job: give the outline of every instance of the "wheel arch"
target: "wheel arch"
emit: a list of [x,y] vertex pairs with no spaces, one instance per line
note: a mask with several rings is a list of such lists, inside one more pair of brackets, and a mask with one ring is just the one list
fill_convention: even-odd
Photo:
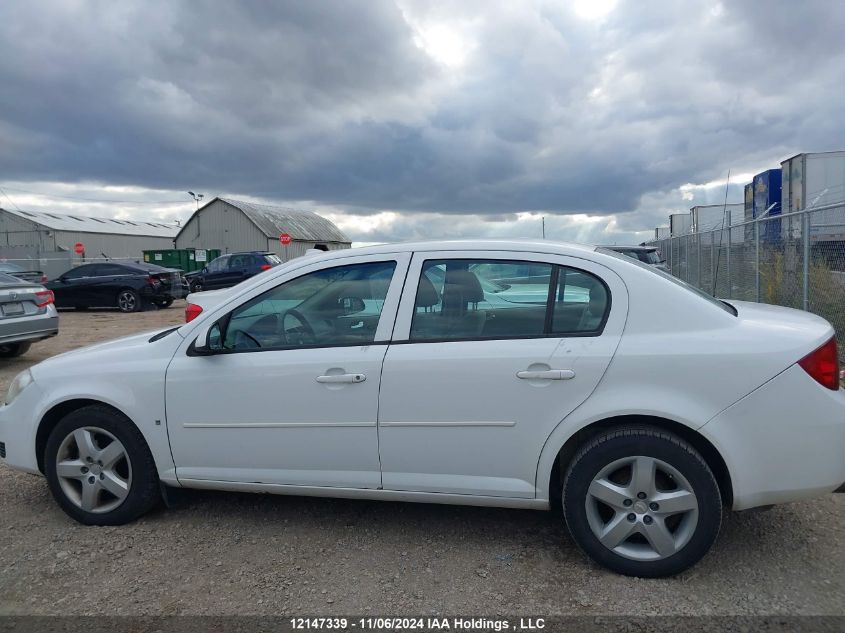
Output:
[[549,501],[553,508],[561,506],[561,498],[563,479],[571,461],[581,446],[599,433],[623,426],[644,425],[671,432],[687,442],[700,453],[710,468],[718,484],[723,503],[727,508],[733,505],[733,486],[730,472],[722,455],[708,439],[691,427],[671,419],[650,415],[618,415],[593,422],[573,433],[559,449],[554,461],[548,483]]
[[35,443],[36,458],[39,470],[43,475],[45,472],[44,453],[50,433],[63,418],[72,412],[88,406],[96,405],[110,409],[124,418],[140,430],[133,420],[124,412],[113,405],[103,401],[89,398],[76,398],[58,403],[53,406],[42,416],[37,429]]

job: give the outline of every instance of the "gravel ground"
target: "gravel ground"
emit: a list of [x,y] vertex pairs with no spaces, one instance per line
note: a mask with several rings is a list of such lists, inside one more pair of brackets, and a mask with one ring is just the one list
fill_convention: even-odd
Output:
[[[772,511],[729,515],[714,551],[694,569],[674,579],[642,580],[618,576],[594,566],[573,545],[558,513],[188,491],[176,508],[158,510],[131,525],[115,528],[84,527],[68,519],[51,499],[44,479],[0,468],[0,614],[215,614],[414,614],[669,614],[702,615],[727,614],[845,614],[845,495],[829,495],[813,501],[776,507]],[[92,342],[181,322],[183,303],[178,301],[171,309],[130,315],[104,311],[62,312],[60,336],[35,345],[24,357],[1,364],[0,384],[3,393],[16,372],[47,357]]]

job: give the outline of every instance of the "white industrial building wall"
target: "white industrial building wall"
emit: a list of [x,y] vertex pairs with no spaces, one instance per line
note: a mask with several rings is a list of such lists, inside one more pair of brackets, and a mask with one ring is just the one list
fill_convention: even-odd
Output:
[[243,212],[218,199],[205,207],[201,213],[194,214],[185,225],[176,240],[176,248],[202,248],[211,249],[218,248],[224,253],[243,251],[264,250],[267,244],[267,238]]

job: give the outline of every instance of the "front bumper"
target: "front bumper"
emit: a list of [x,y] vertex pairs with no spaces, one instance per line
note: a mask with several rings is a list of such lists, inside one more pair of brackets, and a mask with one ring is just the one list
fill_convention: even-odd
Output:
[[699,430],[716,448],[725,460],[732,481],[734,510],[740,510],[809,498],[845,489],[845,390],[831,391],[819,385],[797,365],[794,365],[715,417]]
[[0,462],[12,468],[36,474],[40,473],[36,456],[35,445],[37,426],[37,420],[34,418],[42,393],[38,384],[33,382],[23,390],[10,405],[0,404],[0,441],[5,445],[5,455],[0,458]]

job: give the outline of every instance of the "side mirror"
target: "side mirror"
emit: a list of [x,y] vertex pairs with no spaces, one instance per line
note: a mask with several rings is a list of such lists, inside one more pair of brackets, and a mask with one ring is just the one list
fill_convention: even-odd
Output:
[[208,273],[208,269],[207,267],[203,267],[201,272],[204,274]]
[[193,344],[193,353],[196,355],[213,355],[223,350],[220,322],[216,322],[209,327],[205,327],[201,328],[199,333]]
[[362,298],[356,297],[342,297],[338,299],[338,304],[342,310],[344,315],[350,315],[365,311],[365,304]]

